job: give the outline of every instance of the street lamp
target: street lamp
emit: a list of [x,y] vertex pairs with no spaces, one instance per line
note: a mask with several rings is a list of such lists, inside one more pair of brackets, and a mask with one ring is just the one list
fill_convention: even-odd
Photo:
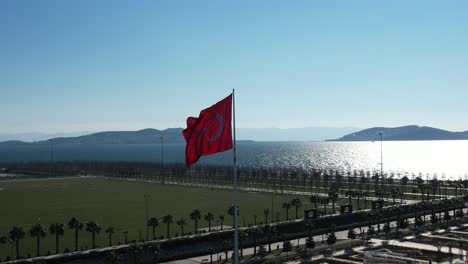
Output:
[[164,138],[161,134],[160,138],[161,144],[161,164],[165,163],[164,162]]
[[381,176],[383,179],[383,133],[381,130],[379,133],[380,137],[381,149],[381,163],[380,161],[381,169]]
[[54,172],[54,164],[53,166],[54,160],[53,146],[53,142],[50,138],[49,142],[50,144],[50,151],[49,149],[50,155],[50,177],[52,177]]
[[161,146],[161,168],[162,180],[162,184],[166,183],[164,181],[164,139],[163,135],[160,136]]
[[149,238],[149,227],[148,223],[149,219],[148,212],[148,203],[149,195],[145,194],[144,196],[145,202],[146,219],[146,224],[145,222],[146,228],[146,239],[148,242]]

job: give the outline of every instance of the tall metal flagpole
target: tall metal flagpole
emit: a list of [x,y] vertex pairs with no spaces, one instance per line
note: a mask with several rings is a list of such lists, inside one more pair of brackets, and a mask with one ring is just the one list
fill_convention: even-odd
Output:
[[234,184],[233,182],[234,202],[234,260],[234,264],[238,264],[238,211],[237,178],[237,173],[236,146],[236,137],[235,114],[235,92],[233,88],[232,94],[233,116],[233,174]]

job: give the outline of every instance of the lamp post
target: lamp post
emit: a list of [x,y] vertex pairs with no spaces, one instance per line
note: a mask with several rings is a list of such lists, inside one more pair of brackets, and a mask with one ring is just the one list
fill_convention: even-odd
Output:
[[380,137],[381,149],[380,148],[381,152],[381,163],[380,161],[381,169],[381,176],[383,179],[383,133],[381,130],[379,133]]
[[162,180],[162,184],[166,183],[165,182],[164,175],[164,139],[163,135],[160,136],[161,146],[161,168]]
[[148,201],[149,195],[145,194],[144,196],[145,202],[146,221],[145,226],[146,224],[146,239],[148,242],[149,238],[149,227],[148,223],[149,219],[148,212]]
[[53,175],[54,167],[53,169],[54,165],[53,167],[54,159],[53,146],[53,142],[50,138],[49,142],[50,144],[50,151],[49,149],[50,155],[50,177],[54,176]]

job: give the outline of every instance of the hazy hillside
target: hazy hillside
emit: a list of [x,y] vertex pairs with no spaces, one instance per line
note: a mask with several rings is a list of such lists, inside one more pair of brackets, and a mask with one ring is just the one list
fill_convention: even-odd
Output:
[[380,140],[379,132],[383,132],[383,140],[391,141],[404,140],[461,140],[468,139],[468,131],[462,132],[453,132],[440,129],[436,128],[421,126],[411,125],[413,126],[407,126],[392,128],[380,127],[376,127],[367,129],[346,135],[340,138],[331,141],[369,141]]
[[[468,131],[462,132],[452,132],[435,128],[417,126],[413,125],[393,128],[377,127],[367,129],[359,131],[355,128],[317,128],[319,127],[285,129],[273,128],[241,128],[237,130],[237,140],[244,140],[267,141],[320,141],[346,134],[345,136],[329,141],[369,141],[380,140],[379,132],[383,132],[383,140],[457,140],[468,139]],[[72,137],[56,137],[51,139],[32,142],[30,143],[17,140],[11,140],[0,143],[3,145],[46,144],[80,144],[143,144],[160,143],[162,135],[165,143],[186,143],[182,135],[182,128],[170,128],[163,130],[149,128],[136,131],[111,131],[94,133],[87,135]]]
[[170,128],[165,130],[149,129],[145,129],[137,131],[113,131],[101,132],[75,137],[60,137],[47,140],[28,143],[17,141],[8,141],[1,143],[4,144],[12,145],[25,144],[50,144],[51,141],[54,144],[142,144],[161,143],[161,136],[163,136],[166,143],[183,143],[185,141],[181,133],[182,129],[180,128]]
[[[185,143],[182,133],[183,128],[170,128],[163,130],[158,130],[149,128],[137,131],[111,131],[94,133],[86,135],[63,137],[50,137],[43,140],[35,140],[25,137],[26,134],[21,134],[26,140],[17,139],[19,138],[12,134],[11,137],[3,140],[8,140],[0,144],[17,145],[32,141],[32,144],[48,144],[51,142],[54,144],[137,144],[160,143],[160,135],[164,136],[164,142],[171,143]],[[328,138],[338,137],[345,134],[360,130],[356,128],[331,128],[309,127],[307,128],[292,128],[288,129],[272,128],[241,128],[237,129],[237,140],[272,141],[322,141]]]

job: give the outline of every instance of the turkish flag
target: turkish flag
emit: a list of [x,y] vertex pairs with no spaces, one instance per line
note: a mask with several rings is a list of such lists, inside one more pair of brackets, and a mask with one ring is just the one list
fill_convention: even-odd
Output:
[[187,167],[191,167],[202,156],[213,154],[231,149],[233,148],[231,125],[232,101],[232,94],[212,106],[201,111],[198,118],[192,117],[187,118],[187,128],[182,131],[184,138],[185,136],[186,144],[185,157]]

